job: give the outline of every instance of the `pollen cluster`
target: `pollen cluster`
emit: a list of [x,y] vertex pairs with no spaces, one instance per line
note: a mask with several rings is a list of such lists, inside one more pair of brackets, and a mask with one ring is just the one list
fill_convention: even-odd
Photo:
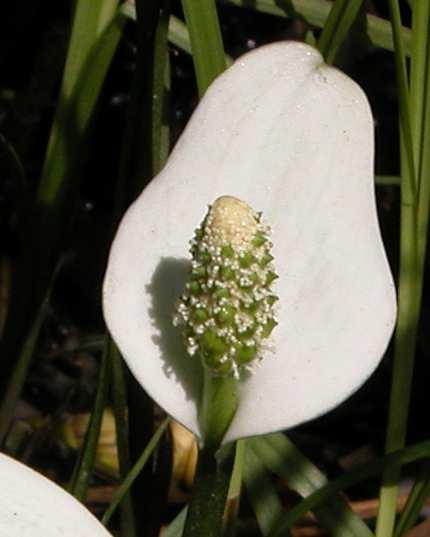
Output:
[[271,292],[271,284],[278,277],[273,268],[269,227],[262,223],[260,214],[255,213],[246,203],[234,197],[224,196],[214,202],[191,242],[190,252],[192,256],[191,275],[184,294],[179,298],[173,325],[182,327],[187,351],[190,356],[199,355],[204,365],[216,375],[233,375],[238,378],[241,367],[248,367],[262,356],[262,343],[270,334],[277,323],[272,309],[278,298]]

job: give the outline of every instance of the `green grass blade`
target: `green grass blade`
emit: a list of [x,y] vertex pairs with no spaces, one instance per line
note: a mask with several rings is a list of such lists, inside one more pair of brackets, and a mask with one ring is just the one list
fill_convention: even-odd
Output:
[[119,5],[122,0],[103,0],[99,8],[97,30],[97,34],[98,36],[102,35],[105,30],[110,23],[114,20],[117,14]]
[[[333,3],[326,0],[226,0],[231,4],[242,7],[248,8],[281,17],[301,18],[311,25],[319,28],[323,28]],[[366,17],[367,35],[373,45],[392,51],[394,50],[394,46],[390,24],[389,22],[373,15],[367,13]],[[404,41],[406,54],[410,55],[411,30],[403,26],[402,31],[402,36]]]
[[[249,441],[253,450],[260,458],[266,468],[288,481],[289,487],[305,498],[325,485],[328,481],[325,477],[291,442],[287,437],[281,434],[275,434],[262,438],[255,438]],[[340,496],[334,496],[324,505],[319,506],[315,511],[315,515],[324,527],[329,531],[330,535],[337,537],[369,537],[373,534],[363,521],[351,510],[344,499]]]
[[[402,191],[400,249],[400,269],[398,289],[398,318],[395,336],[395,349],[386,442],[386,452],[394,451],[401,448],[405,442],[414,359],[418,322],[419,318],[422,276],[419,275],[417,264],[416,233],[416,213],[413,206],[405,202],[405,187],[402,183]],[[399,468],[386,470],[383,477],[376,533],[378,537],[391,537],[394,526],[398,488]]]
[[[168,31],[168,38],[170,42],[188,54],[192,54],[190,36],[186,25],[178,18],[172,15],[170,17]],[[121,9],[123,14],[132,20],[136,21],[136,10],[134,5],[129,3],[124,3]]]
[[362,0],[335,0],[325,23],[320,37],[318,41],[317,47],[325,59],[326,62],[330,64],[334,62],[335,58],[340,47],[356,17],[362,4]]
[[107,25],[87,53],[85,60],[73,85],[73,92],[69,95],[69,88],[71,84],[66,76],[61,91],[61,98],[53,126],[41,180],[38,191],[38,202],[46,206],[57,205],[66,202],[69,184],[72,180],[68,172],[69,168],[76,164],[75,160],[80,160],[82,156],[80,150],[95,108],[96,103],[113,56],[115,52],[121,36],[124,22],[123,16],[120,15]]
[[[172,15],[170,17],[168,29],[168,41],[183,51],[189,54],[192,54],[191,42],[188,30],[185,24],[178,18]],[[134,6],[130,4],[124,4],[121,11],[126,16],[132,20],[136,21],[136,14]],[[225,60],[227,66],[232,65],[233,60],[230,56],[226,55]]]
[[[158,171],[167,152],[168,133],[165,110],[168,81],[167,27],[169,8],[169,2],[162,0],[140,1],[136,2],[136,19],[138,30],[138,49],[136,70],[131,93],[131,99],[128,111],[126,131],[123,140],[119,177],[119,186],[116,198],[120,208],[119,215],[135,198]],[[127,182],[127,188],[123,187]]]
[[273,485],[271,477],[263,464],[252,448],[248,446],[245,459],[246,463],[244,469],[244,479],[247,495],[249,499],[256,517],[259,528],[264,537],[267,537],[280,521],[283,513],[281,502]]
[[22,346],[11,376],[7,380],[6,388],[4,394],[0,407],[0,446],[3,446],[12,421],[18,399],[20,395],[27,376],[28,369],[36,346],[40,331],[48,310],[52,289],[57,275],[61,268],[63,261],[61,261],[55,271],[50,284],[47,290],[43,301],[31,326],[28,334]]
[[332,3],[326,0],[235,0],[227,0],[227,3],[240,7],[252,9],[260,12],[284,18],[299,18],[311,25],[319,28],[323,27],[331,9]]
[[[429,215],[430,185],[428,174],[430,167],[430,155],[429,151],[430,135],[429,125],[430,117],[430,0],[423,0],[414,4],[413,19],[413,36],[410,74],[410,104],[413,153],[416,173],[417,199],[413,199],[407,176],[405,140],[402,135],[402,147],[401,160],[402,164],[400,262],[398,301],[399,305],[398,320],[395,338],[395,351],[386,444],[386,453],[402,448],[405,443],[415,355],[422,296]],[[399,469],[389,469],[384,474],[380,497],[380,507],[378,515],[377,537],[391,537],[395,521],[399,474]]]
[[401,32],[401,18],[398,0],[389,0],[392,30],[395,47],[395,52],[394,52],[396,68],[397,82],[399,97],[400,124],[402,132],[407,166],[406,170],[406,175],[410,192],[411,203],[415,202],[417,189],[416,166],[414,155],[411,120],[411,111],[409,95],[409,88],[406,61],[406,57]]
[[246,440],[237,440],[235,450],[235,455],[233,467],[228,492],[228,499],[233,499],[239,497],[241,493],[242,483],[242,479],[246,449]]
[[[359,467],[326,484],[318,490],[313,493],[283,517],[282,521],[270,537],[281,537],[301,518],[311,509],[314,513],[318,512],[318,507],[326,503],[332,502],[334,495],[345,489],[361,482],[382,472],[384,468],[391,467],[398,467],[423,459],[428,458],[430,453],[430,441],[426,441],[390,454],[371,463]],[[338,534],[344,536],[349,534],[342,532]],[[339,526],[343,521],[339,517]]]
[[[366,16],[367,24],[367,35],[371,43],[375,46],[380,47],[386,50],[393,51],[394,49],[394,42],[389,22],[379,17],[369,14]],[[401,34],[404,46],[404,49],[406,56],[410,56],[411,44],[411,39],[412,33],[410,29],[404,26],[401,29]]]
[[[55,199],[55,194],[63,178],[49,172],[57,161],[66,160],[67,156],[64,152],[67,145],[65,127],[70,129],[70,125],[64,124],[71,108],[75,109],[76,103],[71,106],[71,100],[76,101],[76,86],[82,83],[89,56],[94,49],[101,35],[112,20],[106,21],[103,0],[95,0],[91,2],[84,0],[77,0],[74,13],[74,19],[60,93],[60,97],[50,136],[41,182],[39,188],[39,197],[41,201],[49,203]],[[93,82],[97,87],[97,78],[94,77]]]
[[160,17],[155,36],[154,57],[153,88],[152,98],[153,106],[152,147],[152,157],[153,167],[152,174],[155,175],[162,169],[170,151],[170,131],[167,112],[169,108],[168,101],[170,90],[170,69],[168,47],[168,34],[170,15],[170,10],[168,7],[161,10]]
[[427,52],[429,37],[429,29],[428,24],[430,7],[428,0],[422,0],[414,3],[412,23],[413,25],[412,41],[411,45],[412,53],[412,58],[410,70],[410,102],[412,118],[412,134],[414,149],[414,160],[417,164],[417,170],[419,174],[422,164],[420,158],[420,153],[423,145],[425,106],[425,98],[427,74]]
[[133,483],[139,475],[151,455],[154,451],[162,437],[170,421],[170,417],[166,417],[157,429],[137,461],[134,465],[121,485],[115,493],[113,498],[108,508],[102,518],[102,524],[107,525],[110,519],[118,506],[128,492]]
[[[188,30],[185,24],[181,20],[174,16],[170,16],[168,36],[169,41],[180,49],[189,54],[192,54],[191,42]],[[225,58],[225,62],[227,66],[231,65],[233,63],[233,59],[228,55],[226,53]]]
[[104,0],[93,0],[91,3],[84,0],[77,0],[74,10],[74,17],[68,52],[65,65],[61,91],[61,100],[58,108],[57,117],[57,121],[62,115],[61,111],[64,106],[67,106],[67,101],[71,98],[76,84],[81,76],[83,68],[89,54],[97,40],[100,30],[100,17],[103,11]]
[[76,498],[80,501],[85,500],[90,480],[94,466],[104,410],[106,405],[110,379],[110,372],[108,356],[109,349],[109,345],[107,344],[103,353],[100,366],[96,396],[89,424],[87,429],[83,446],[74,470],[69,491]]
[[410,493],[406,504],[395,527],[394,537],[400,537],[405,534],[410,529],[414,526],[426,501],[430,494],[430,464],[427,462],[423,471],[417,479]]
[[199,94],[200,98],[214,79],[226,69],[226,62],[221,33],[215,2],[214,0],[182,0],[183,8],[187,25],[190,35],[193,57]]
[[[109,339],[109,352],[108,356],[111,370],[111,394],[115,424],[120,480],[124,480],[129,471],[131,466],[130,460],[129,432],[127,416],[128,412],[127,407],[127,398],[125,372],[125,367],[122,361],[119,351],[109,335],[105,337]],[[131,496],[128,492],[124,498],[120,506],[121,514],[121,537],[137,537],[137,532]]]
[[[430,204],[430,179],[429,175],[430,167],[430,1],[426,0],[422,3],[426,5],[427,9],[423,16],[427,16],[426,39],[423,43],[423,48],[420,55],[424,55],[425,71],[425,77],[421,80],[424,87],[423,102],[423,119],[421,143],[420,147],[419,162],[418,188],[417,231],[418,253],[422,270],[424,267],[427,242]],[[415,99],[412,90],[412,78],[411,80],[411,99]],[[419,113],[414,111],[414,118]]]

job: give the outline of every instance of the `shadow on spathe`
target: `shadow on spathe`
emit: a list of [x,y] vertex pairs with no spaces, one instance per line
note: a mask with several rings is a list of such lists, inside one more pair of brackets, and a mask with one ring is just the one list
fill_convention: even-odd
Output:
[[189,356],[186,352],[180,328],[173,327],[173,317],[177,300],[184,291],[190,268],[190,260],[170,257],[161,259],[146,290],[151,298],[150,315],[157,333],[152,337],[153,342],[160,348],[164,372],[170,378],[174,378],[183,386],[187,400],[192,400],[198,403],[202,378],[202,368],[198,358]]

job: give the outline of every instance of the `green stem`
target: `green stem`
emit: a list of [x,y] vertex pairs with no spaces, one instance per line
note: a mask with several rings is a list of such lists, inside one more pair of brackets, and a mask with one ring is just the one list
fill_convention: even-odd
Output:
[[233,418],[237,408],[238,402],[238,380],[231,376],[224,377],[213,375],[209,370],[205,369],[203,377],[203,385],[199,410],[199,419],[204,447],[215,452],[218,448]]
[[223,527],[223,518],[230,479],[229,464],[230,460],[219,462],[216,457],[212,449],[204,448],[199,454],[197,469],[192,498],[188,510],[184,528],[183,537],[218,537],[222,535]]
[[238,380],[231,376],[223,377],[214,375],[205,368],[203,376],[203,384],[199,410],[199,419],[203,442],[203,447],[199,454],[198,463],[192,498],[188,511],[183,537],[195,537],[199,536],[214,537],[221,535],[223,526],[223,518],[226,500],[229,487],[231,470],[230,465],[230,457],[224,457],[218,460],[215,455],[236,412],[238,401]]

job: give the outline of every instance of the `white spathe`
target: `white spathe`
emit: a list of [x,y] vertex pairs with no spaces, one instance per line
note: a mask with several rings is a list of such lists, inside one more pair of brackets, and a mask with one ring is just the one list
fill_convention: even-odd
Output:
[[111,537],[111,535],[89,511],[71,495],[51,481],[24,465],[5,455],[0,453],[0,537]]
[[189,263],[189,240],[205,215],[208,205],[221,195],[234,195],[261,212],[273,231],[275,267],[279,277],[274,288],[279,297],[278,324],[272,334],[265,357],[256,371],[241,382],[240,406],[224,441],[290,428],[326,412],[354,393],[377,367],[392,333],[396,315],[395,290],[379,232],[375,206],[373,175],[373,121],[367,100],[359,86],[338,70],[324,64],[319,52],[303,43],[285,42],[263,47],[243,56],[212,84],[199,105],[161,173],[148,186],[124,216],[112,246],[104,286],[104,313],[107,325],[132,372],[151,397],[172,416],[198,435],[197,407],[200,379],[198,359],[185,356],[180,336],[171,324],[175,300],[182,292]]

